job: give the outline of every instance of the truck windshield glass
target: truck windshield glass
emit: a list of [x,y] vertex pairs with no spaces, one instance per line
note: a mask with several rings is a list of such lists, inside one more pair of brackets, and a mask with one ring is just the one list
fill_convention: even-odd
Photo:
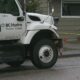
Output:
[[0,13],[6,13],[11,14],[15,16],[19,16],[19,10],[16,3],[15,4],[15,0],[0,0]]

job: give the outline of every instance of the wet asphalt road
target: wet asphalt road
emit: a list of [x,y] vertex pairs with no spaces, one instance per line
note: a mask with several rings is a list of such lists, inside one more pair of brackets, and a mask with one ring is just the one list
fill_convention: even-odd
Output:
[[20,68],[12,68],[5,64],[0,65],[0,80],[80,80],[80,57],[70,57],[68,58],[59,58],[55,66],[50,69],[41,70],[34,67],[30,61],[25,62]]

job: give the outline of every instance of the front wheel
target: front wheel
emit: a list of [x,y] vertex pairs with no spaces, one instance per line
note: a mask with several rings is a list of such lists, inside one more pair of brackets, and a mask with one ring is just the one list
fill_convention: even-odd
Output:
[[46,39],[45,39],[38,41],[33,47],[31,57],[31,59],[34,65],[39,68],[49,68],[53,66],[56,62],[58,57],[58,51],[54,44],[52,40]]

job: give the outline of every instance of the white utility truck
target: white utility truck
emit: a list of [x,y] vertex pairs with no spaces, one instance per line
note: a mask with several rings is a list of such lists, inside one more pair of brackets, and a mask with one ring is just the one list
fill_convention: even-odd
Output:
[[[59,54],[62,48],[62,40],[56,32],[57,28],[58,27],[54,26],[54,21],[52,17],[51,16],[32,13],[26,13],[25,8],[23,11],[20,4],[18,0],[0,0],[0,63],[5,63],[13,67],[15,67],[19,66],[25,61],[28,59],[30,59],[34,65],[38,68],[49,68],[53,66],[56,62],[58,57],[58,52]],[[24,3],[25,5],[25,0]]]

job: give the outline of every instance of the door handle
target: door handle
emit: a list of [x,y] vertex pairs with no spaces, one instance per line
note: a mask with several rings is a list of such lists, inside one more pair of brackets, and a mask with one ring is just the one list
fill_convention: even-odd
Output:
[[32,22],[28,22],[26,23],[30,23]]
[[24,21],[24,17],[17,17],[17,21]]

